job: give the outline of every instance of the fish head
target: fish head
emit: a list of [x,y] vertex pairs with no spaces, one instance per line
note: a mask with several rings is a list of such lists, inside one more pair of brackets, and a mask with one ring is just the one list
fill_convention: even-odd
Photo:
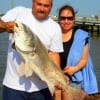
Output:
[[34,38],[33,33],[28,26],[20,22],[15,23],[17,24],[14,28],[14,41],[15,43],[14,44],[16,49],[18,49],[22,51],[28,52],[32,52],[34,48],[34,46],[33,42]]
[[32,32],[29,27],[24,24],[20,22],[16,22],[16,24],[18,25],[14,26],[14,30],[15,36],[19,36],[17,37],[19,38],[25,39],[32,35]]

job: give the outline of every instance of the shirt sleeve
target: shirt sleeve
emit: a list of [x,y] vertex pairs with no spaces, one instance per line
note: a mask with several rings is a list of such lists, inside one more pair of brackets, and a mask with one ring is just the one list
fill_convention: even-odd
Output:
[[5,13],[4,16],[1,17],[2,20],[6,22],[9,21],[15,21],[17,18],[19,14],[24,7],[16,7],[12,9]]
[[63,52],[63,48],[62,39],[62,35],[61,30],[59,25],[54,29],[55,33],[52,39],[50,50],[52,50],[54,52]]

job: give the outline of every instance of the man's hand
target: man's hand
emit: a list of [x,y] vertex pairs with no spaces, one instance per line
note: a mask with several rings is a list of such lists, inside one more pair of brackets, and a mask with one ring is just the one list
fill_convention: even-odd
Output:
[[61,84],[57,83],[56,82],[55,86],[57,89],[62,90],[62,88]]
[[54,93],[53,98],[53,100],[69,100],[69,98],[66,92],[59,83],[56,83],[55,86],[57,89]]
[[9,33],[13,33],[14,31],[14,26],[18,26],[17,25],[14,21],[8,21],[10,22],[5,22],[5,30]]
[[65,90],[61,90],[59,89],[55,91],[53,96],[53,100],[70,100],[70,98],[68,94],[67,94]]

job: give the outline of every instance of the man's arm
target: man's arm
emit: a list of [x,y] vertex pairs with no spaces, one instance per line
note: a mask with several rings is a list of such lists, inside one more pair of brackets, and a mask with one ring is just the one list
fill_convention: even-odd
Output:
[[60,58],[59,53],[49,51],[48,53],[50,58],[52,59],[57,66],[58,67],[60,68]]
[[6,28],[5,24],[0,18],[0,32],[4,32]]

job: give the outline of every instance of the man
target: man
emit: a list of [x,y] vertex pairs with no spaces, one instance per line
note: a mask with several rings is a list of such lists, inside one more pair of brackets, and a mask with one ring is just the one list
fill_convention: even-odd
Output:
[[[13,29],[16,24],[16,21],[19,21],[27,25],[33,32],[37,34],[37,35],[47,48],[49,52],[48,53],[51,58],[52,58],[59,68],[60,64],[60,61],[58,52],[62,52],[63,51],[62,44],[61,35],[61,31],[59,25],[51,19],[48,16],[51,10],[52,6],[52,0],[33,0],[32,3],[32,10],[28,8],[21,7],[17,7],[12,9],[5,14],[0,20],[0,32],[4,32],[13,33]],[[51,100],[51,95],[48,89],[46,84],[37,77],[30,77],[28,78],[24,77],[20,77],[18,74],[19,63],[21,60],[21,59],[16,51],[17,50],[12,49],[12,34],[9,34],[9,38],[8,53],[7,63],[7,67],[5,75],[3,82],[4,87],[3,88],[3,100]]]

